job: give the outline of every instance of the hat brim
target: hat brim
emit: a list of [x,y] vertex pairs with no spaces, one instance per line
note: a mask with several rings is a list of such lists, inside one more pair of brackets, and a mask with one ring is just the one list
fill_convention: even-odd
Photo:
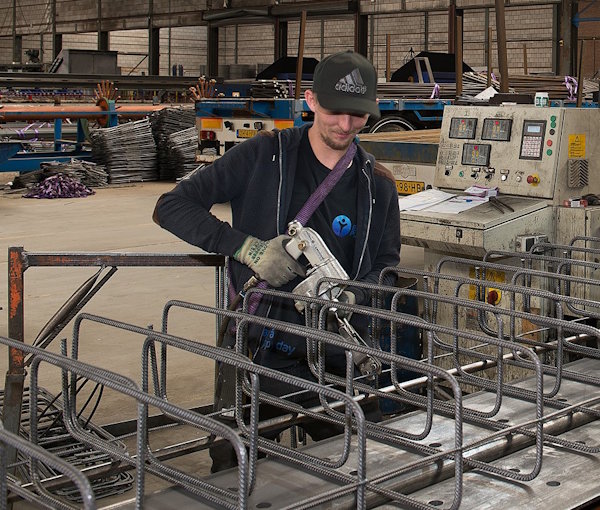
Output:
[[346,98],[340,98],[339,95],[333,96],[326,94],[317,92],[317,99],[319,104],[324,108],[331,111],[336,112],[362,115],[369,114],[374,120],[378,120],[381,116],[379,108],[376,102],[370,99],[358,97]]

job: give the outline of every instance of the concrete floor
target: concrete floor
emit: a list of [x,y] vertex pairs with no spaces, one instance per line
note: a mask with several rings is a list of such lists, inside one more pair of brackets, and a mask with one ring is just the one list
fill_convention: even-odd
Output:
[[[27,251],[70,252],[196,253],[201,251],[179,240],[153,223],[151,217],[153,207],[160,194],[172,188],[173,183],[145,183],[130,186],[96,190],[96,195],[85,198],[47,200],[25,199],[18,195],[3,195],[0,200],[0,264],[0,288],[7,289],[7,250],[9,246],[23,246]],[[162,307],[168,299],[178,299],[214,305],[214,270],[210,268],[121,268],[84,309],[89,312],[143,326],[151,324],[160,329]],[[25,325],[27,342],[31,343],[40,330],[56,311],[87,278],[95,273],[97,268],[31,268],[25,272]],[[87,326],[84,330],[80,359],[139,380],[141,338],[128,337],[110,330]],[[170,359],[169,371],[172,376],[169,385],[176,403],[187,406],[210,402],[212,397],[212,378],[198,379],[198,374],[206,374],[208,366],[197,366],[187,361],[185,355],[174,352]],[[191,315],[184,320],[173,320],[173,333],[207,342],[214,341],[214,329],[205,318]],[[100,424],[133,417],[136,410],[111,406],[101,406],[95,418]],[[1,292],[0,333],[7,336],[7,292]],[[50,391],[55,391],[58,378],[50,376],[46,384]],[[0,373],[6,374],[7,356],[0,355]],[[216,208],[220,216],[227,217],[227,206]],[[61,336],[71,337],[71,329],[69,325]],[[56,340],[50,349],[58,349]]]
[[[151,217],[155,202],[160,195],[173,187],[173,183],[153,182],[97,190],[95,195],[85,198],[47,200],[25,199],[18,194],[0,192],[0,289],[7,289],[7,249],[11,246],[23,246],[27,251],[60,252],[197,253],[201,250],[179,240],[153,223]],[[152,324],[159,330],[163,305],[171,298],[210,305],[214,304],[214,271],[210,268],[121,268],[83,310],[89,312],[141,326]],[[25,274],[25,327],[27,343],[31,343],[43,326],[70,295],[97,270],[95,268],[30,268]],[[80,359],[140,381],[140,352],[143,338],[101,326],[86,325],[83,329]],[[168,388],[170,401],[184,407],[193,407],[213,402],[213,367],[211,361],[192,357],[186,353],[169,351]],[[214,343],[215,335],[214,318],[188,312],[174,313],[169,332],[208,343]],[[133,419],[136,413],[135,403],[127,397],[108,392],[92,420],[99,425]],[[55,394],[60,389],[60,375],[56,369],[45,369],[40,384]],[[403,264],[412,267],[422,267],[422,250],[403,246]],[[0,335],[7,336],[7,291],[0,291]],[[4,386],[8,357],[4,348],[0,348],[0,387]],[[229,220],[229,209],[225,204],[214,208],[215,215]],[[73,328],[70,324],[59,337],[71,338]],[[187,459],[188,464],[198,467],[198,460]],[[49,348],[55,352],[59,347],[56,340]]]

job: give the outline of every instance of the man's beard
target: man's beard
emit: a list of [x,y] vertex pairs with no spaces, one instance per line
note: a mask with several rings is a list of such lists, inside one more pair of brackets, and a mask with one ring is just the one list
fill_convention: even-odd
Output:
[[329,137],[326,133],[321,133],[321,138],[324,143],[329,147],[334,150],[342,151],[348,148],[353,141],[354,137],[357,133],[353,133],[353,135],[349,138],[347,142],[338,142]]

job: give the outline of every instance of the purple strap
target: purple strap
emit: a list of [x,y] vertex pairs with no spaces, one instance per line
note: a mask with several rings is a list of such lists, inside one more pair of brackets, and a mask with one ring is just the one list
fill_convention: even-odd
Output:
[[331,171],[310,196],[295,218],[303,227],[318,207],[340,179],[352,161],[357,150],[357,145],[353,142],[348,148],[346,152]]
[[566,75],[564,79],[564,82],[567,89],[569,93],[569,98],[567,99],[572,100],[576,99],[578,84],[576,79],[570,76]]
[[[264,295],[258,292],[255,292],[250,295],[249,299],[248,308],[248,314],[254,315],[258,307],[263,296]],[[255,288],[258,289],[266,289],[268,285],[266,281],[263,280],[258,283]]]

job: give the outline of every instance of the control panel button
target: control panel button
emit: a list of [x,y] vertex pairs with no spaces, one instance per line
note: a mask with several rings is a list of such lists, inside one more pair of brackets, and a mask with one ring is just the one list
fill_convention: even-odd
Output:
[[552,154],[552,149],[548,149],[546,153],[547,153],[548,156],[551,156]]
[[501,298],[500,291],[497,289],[490,289],[487,294],[486,300],[488,304],[493,305],[497,305],[500,301],[500,296]]
[[535,185],[539,183],[539,177],[536,175],[530,175],[528,176],[527,177],[527,181],[530,185],[531,184]]
[[554,115],[553,114],[550,118],[551,122],[555,122],[556,120],[556,116]]
[[555,133],[555,129],[550,129],[549,132],[550,135],[554,135]]
[[556,122],[551,122],[551,128],[556,128]]
[[547,140],[547,142],[546,142],[549,147],[551,147],[553,145],[553,141],[551,140]]

